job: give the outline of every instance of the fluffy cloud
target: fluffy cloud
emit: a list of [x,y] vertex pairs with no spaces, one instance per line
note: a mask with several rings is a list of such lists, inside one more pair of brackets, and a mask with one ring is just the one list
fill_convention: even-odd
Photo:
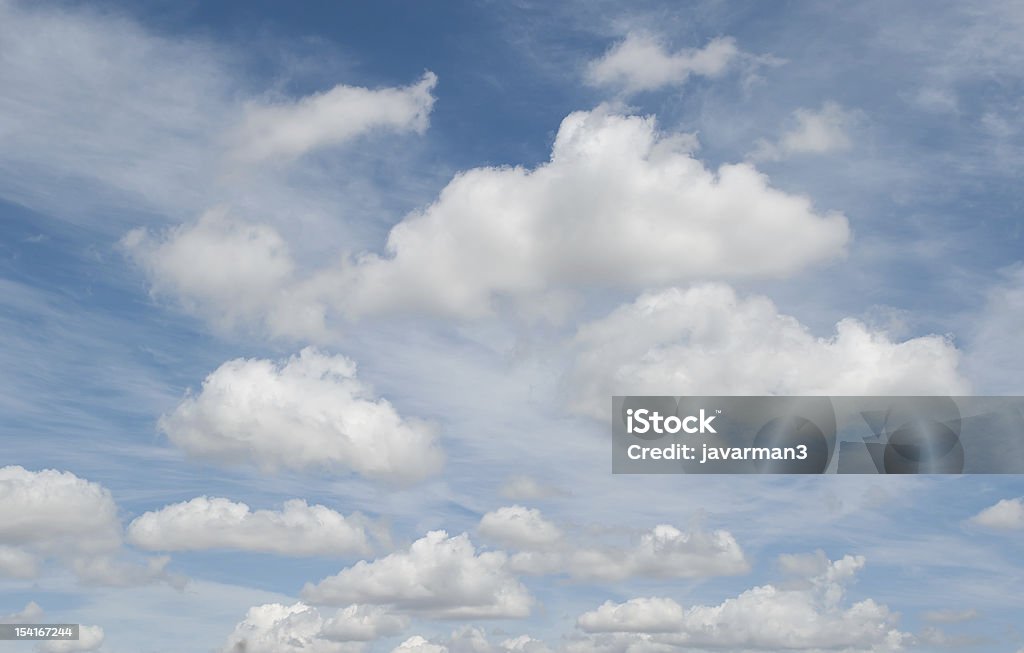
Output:
[[287,243],[272,226],[242,222],[222,209],[206,211],[196,223],[176,226],[157,238],[143,229],[131,230],[120,243],[151,279],[153,294],[177,298],[186,312],[210,318],[218,328],[226,330],[255,326],[262,331],[280,336],[323,335],[327,307],[302,289],[294,277],[295,266]]
[[651,597],[653,598],[639,598],[618,604],[608,601],[594,611],[585,613],[577,619],[577,626],[582,630],[589,633],[606,632],[629,632],[662,633],[678,632],[679,628],[685,617],[683,608],[672,599]]
[[0,623],[11,624],[38,623],[44,618],[45,614],[41,607],[33,601],[30,601],[23,609],[15,613],[0,616]]
[[403,617],[389,614],[386,610],[373,606],[352,605],[338,611],[333,617],[324,618],[316,608],[299,602],[289,606],[278,604],[266,604],[250,608],[244,620],[237,624],[221,651],[228,653],[357,653],[365,648],[365,642],[397,634],[408,626],[408,620]]
[[411,637],[392,651],[400,653],[551,653],[550,649],[541,641],[526,635],[508,638],[496,643],[490,641],[484,631],[478,627],[464,626],[457,629],[447,638],[440,638],[430,641],[420,636]]
[[105,638],[104,630],[99,626],[79,625],[79,640],[54,640],[41,642],[38,647],[39,653],[67,653],[93,651],[101,646]]
[[412,636],[393,649],[392,653],[448,653],[448,648],[442,645],[432,643],[421,636]]
[[251,462],[266,470],[293,469],[352,470],[367,477],[403,483],[420,480],[439,471],[444,459],[432,428],[422,423],[402,418],[388,401],[374,398],[370,389],[356,378],[356,366],[351,360],[307,348],[287,360],[278,362],[262,359],[237,359],[224,363],[204,380],[200,393],[186,396],[174,411],[160,420],[160,427],[170,440],[191,455],[230,463]]
[[333,316],[352,318],[383,312],[422,312],[469,318],[491,315],[499,302],[511,301],[532,315],[553,319],[562,313],[573,290],[592,287],[639,288],[701,279],[782,277],[843,253],[850,231],[843,215],[817,213],[807,198],[778,191],[749,163],[725,165],[713,172],[692,156],[693,138],[658,133],[654,118],[617,114],[603,106],[593,111],[573,113],[563,119],[549,161],[531,170],[518,167],[475,168],[458,174],[431,205],[406,217],[388,233],[386,256],[368,253],[300,275],[284,240],[270,225],[245,223],[220,212],[210,212],[194,224],[173,229],[158,237],[137,230],[122,241],[150,278],[155,292],[178,297],[183,306],[225,328],[252,326],[278,337],[324,339]]
[[45,555],[72,552],[79,554],[105,553],[114,550],[121,544],[121,526],[117,516],[117,507],[109,491],[97,484],[78,477],[71,473],[51,469],[33,472],[18,466],[0,467],[0,539],[7,545],[26,547]]
[[779,160],[798,154],[820,154],[848,149],[852,145],[847,131],[860,119],[857,112],[848,110],[834,102],[825,102],[819,110],[801,108],[794,112],[795,127],[783,133],[777,142],[760,141],[750,157],[756,160]]
[[419,82],[404,88],[370,89],[339,85],[325,92],[305,97],[295,101],[276,104],[249,104],[241,126],[235,134],[233,156],[241,161],[250,162],[294,158],[318,148],[341,144],[372,129],[413,130],[421,133],[425,128],[434,100],[432,93],[437,81],[436,75],[427,71]]
[[433,531],[411,544],[408,550],[396,552],[371,562],[362,561],[315,585],[307,584],[303,591],[304,598],[312,603],[335,604],[360,603],[391,606],[398,610],[421,613],[439,618],[499,618],[528,616],[533,601],[526,589],[506,568],[507,556],[501,552],[477,552],[466,534],[450,537],[443,531]]
[[348,314],[417,309],[468,317],[488,314],[495,298],[542,298],[552,291],[568,287],[605,286],[638,287],[704,278],[777,277],[791,274],[809,265],[842,254],[849,234],[846,219],[838,214],[817,215],[808,199],[776,190],[749,164],[724,165],[712,173],[690,154],[688,140],[658,134],[653,117],[623,116],[603,109],[573,113],[563,120],[554,144],[550,161],[530,171],[522,168],[478,168],[461,173],[451,181],[434,204],[410,216],[392,229],[387,242],[388,257],[365,255],[342,274]]
[[383,637],[398,634],[408,626],[408,618],[400,615],[391,614],[388,610],[380,606],[358,605],[352,605],[337,611],[335,615],[324,624],[323,633],[330,639],[341,641],[370,641]]
[[1024,529],[1024,498],[1002,499],[994,505],[983,510],[970,520],[974,524],[988,528],[999,530],[1019,530]]
[[749,564],[742,549],[731,534],[721,530],[709,532],[684,532],[670,525],[659,525],[643,535],[635,546],[625,550],[613,549],[580,549],[572,553],[568,561],[570,572],[574,578],[612,581],[637,576],[657,578],[693,578],[740,574],[749,570]]
[[896,616],[885,607],[869,599],[843,606],[844,588],[864,565],[864,558],[848,556],[829,564],[822,573],[810,579],[808,587],[799,589],[783,589],[770,585],[756,587],[713,606],[695,606],[685,609],[671,599],[641,598],[618,604],[609,602],[579,617],[578,625],[584,632],[630,634],[618,639],[618,643],[649,644],[648,648],[722,649],[750,651],[803,650],[887,651],[899,649],[907,636],[895,627]]
[[832,338],[818,338],[794,318],[779,313],[771,301],[763,296],[739,297],[732,288],[721,284],[704,284],[685,289],[674,289],[644,294],[632,303],[620,307],[607,316],[581,327],[576,337],[578,356],[572,373],[575,410],[603,418],[608,413],[608,398],[613,395],[676,394],[711,395],[778,395],[969,394],[969,387],[958,372],[959,352],[947,339],[933,335],[897,342],[851,318],[840,321]]
[[[42,653],[70,653],[80,651],[91,651],[96,649],[104,642],[104,630],[97,626],[79,625],[79,640],[57,640],[40,642],[36,649]],[[28,624],[44,622],[45,613],[39,605],[30,601],[22,610],[16,613],[0,616],[0,623],[7,624]]]
[[369,552],[369,546],[362,516],[358,515],[348,518],[322,505],[309,506],[305,501],[297,499],[285,502],[282,511],[261,510],[251,511],[248,505],[223,498],[209,498],[204,496],[146,513],[132,521],[127,530],[128,540],[134,545],[147,550],[166,551],[199,550],[217,548],[267,552],[293,556],[338,555]]
[[27,551],[16,547],[4,546],[0,546],[0,576],[19,578],[34,578],[38,573],[38,559],[33,555]]
[[139,563],[125,559],[122,543],[122,528],[117,516],[117,507],[109,491],[101,486],[70,473],[56,470],[29,471],[19,466],[0,467],[0,542],[0,574],[22,578],[35,577],[44,562],[53,560],[70,567],[83,582],[113,586],[136,585],[163,580],[180,585],[184,580],[166,573],[167,558],[155,558]]
[[586,543],[574,542],[557,526],[543,517],[540,511],[513,505],[488,513],[482,518],[479,528],[481,535],[519,551],[510,558],[508,565],[514,571],[527,574],[566,574],[578,581],[616,581],[634,577],[665,578],[691,578],[738,574],[748,571],[749,564],[742,549],[731,534],[725,531],[704,532],[700,531],[684,532],[670,525],[659,525],[641,535],[634,545],[625,548],[612,546],[596,547]]
[[691,74],[714,78],[722,75],[736,59],[740,53],[733,39],[726,37],[713,39],[701,49],[688,49],[670,53],[659,39],[649,34],[632,32],[598,59],[588,65],[586,80],[592,85],[619,88],[629,93],[652,90],[667,86],[683,84]]
[[544,518],[538,510],[515,505],[486,513],[482,518],[478,528],[480,534],[505,546],[516,548],[530,548],[543,547],[556,543],[562,539],[563,533],[556,525]]
[[1024,395],[1024,381],[1019,371],[1024,368],[1024,338],[1021,333],[1020,324],[1024,322],[1024,264],[1019,263],[1003,271],[998,282],[987,290],[985,304],[980,314],[971,316],[969,355],[965,362],[969,367],[972,377],[981,392],[994,395]]

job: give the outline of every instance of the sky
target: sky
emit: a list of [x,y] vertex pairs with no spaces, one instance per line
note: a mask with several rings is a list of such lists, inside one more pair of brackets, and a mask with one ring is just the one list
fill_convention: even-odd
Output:
[[1024,651],[1024,485],[1017,476],[612,476],[607,434],[612,395],[1024,395],[1024,190],[1024,11],[1018,2],[599,2],[531,3],[16,2],[0,4],[0,623],[82,623],[78,642],[11,643],[10,651],[137,653],[552,653]]

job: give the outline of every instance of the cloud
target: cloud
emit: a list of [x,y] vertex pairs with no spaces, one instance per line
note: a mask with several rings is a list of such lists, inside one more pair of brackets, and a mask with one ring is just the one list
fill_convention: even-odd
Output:
[[1020,325],[1024,320],[1024,264],[1018,263],[1002,271],[997,282],[987,290],[984,305],[979,314],[971,316],[970,341],[966,362],[969,367],[971,377],[984,393],[995,395],[1015,395],[1024,394],[1024,382],[1020,373],[1024,366],[1024,338],[1021,334]]
[[485,632],[480,627],[462,626],[453,631],[447,638],[435,638],[432,642],[421,636],[410,637],[393,651],[404,653],[531,653],[551,653],[551,649],[543,642],[527,635],[507,638],[497,643],[491,642]]
[[540,548],[557,543],[562,539],[564,534],[555,524],[545,519],[537,509],[529,509],[518,505],[514,505],[486,513],[481,519],[478,530],[481,535],[504,546],[516,548]]
[[34,578],[38,573],[38,567],[39,561],[34,555],[20,548],[7,546],[0,546],[0,576],[14,578]]
[[983,527],[998,530],[1024,530],[1024,498],[1002,499],[994,505],[987,508],[971,518],[970,522]]
[[369,552],[364,517],[358,514],[348,518],[322,505],[309,505],[302,499],[286,501],[281,511],[261,510],[251,511],[248,505],[223,498],[211,498],[203,496],[144,514],[132,521],[127,530],[127,539],[135,546],[152,551],[177,551],[215,549],[228,549],[265,552],[294,556],[327,556]]
[[297,100],[272,104],[250,103],[246,108],[244,121],[233,136],[234,146],[231,156],[244,162],[257,162],[295,158],[316,149],[340,144],[373,129],[411,130],[421,133],[425,130],[434,99],[432,92],[437,82],[437,76],[428,70],[417,83],[403,88],[368,89],[340,84],[328,91],[311,95]]
[[664,633],[678,632],[679,628],[685,617],[683,608],[672,599],[652,597],[633,599],[619,605],[608,600],[596,610],[585,613],[577,619],[577,626],[582,630],[589,633],[606,632],[627,632]]
[[[325,620],[316,608],[299,602],[289,606],[278,604],[266,604],[250,608],[244,620],[237,624],[221,651],[225,653],[357,653],[363,650],[365,637],[346,639],[344,628],[346,621],[362,619],[366,628],[359,634],[369,634],[377,617],[365,612],[357,616],[361,609],[357,606],[351,606],[351,610],[347,615],[340,611],[334,619]],[[392,635],[391,626],[384,626],[382,630]]]
[[300,275],[283,238],[269,224],[245,222],[217,211],[208,212],[196,224],[174,228],[158,236],[133,230],[122,243],[150,278],[154,292],[178,298],[183,306],[225,328],[255,325],[275,337],[325,339],[333,315],[352,319],[376,313],[418,312],[473,319],[494,313],[496,302],[514,301],[521,313],[554,319],[566,310],[568,292],[594,287],[637,288],[711,278],[774,278],[788,276],[816,263],[842,255],[850,233],[845,217],[835,213],[817,214],[807,198],[773,189],[765,176],[747,163],[723,165],[714,173],[692,156],[690,139],[658,133],[653,117],[619,115],[604,107],[571,114],[562,121],[549,161],[531,170],[518,167],[475,168],[458,174],[430,206],[409,215],[389,232],[386,256],[368,253]]
[[434,644],[422,637],[417,635],[409,638],[392,650],[392,653],[449,653],[448,648],[442,645]]
[[[97,649],[103,642],[105,637],[103,629],[97,626],[79,625],[79,640],[56,640],[39,642],[36,649],[42,653],[70,653],[80,651],[91,651]],[[43,622],[45,618],[45,612],[36,602],[30,601],[22,610],[16,613],[0,616],[0,623],[7,624],[37,624]]]
[[42,653],[70,653],[96,650],[103,644],[105,637],[104,631],[100,626],[79,625],[79,640],[55,640],[40,642],[37,649]]
[[121,526],[117,516],[117,507],[109,491],[98,484],[80,478],[71,473],[54,470],[30,471],[18,466],[0,467],[0,537],[6,545],[27,546],[44,555],[72,552],[79,554],[102,553],[117,549],[121,542]]
[[44,618],[45,614],[42,608],[34,601],[30,601],[23,609],[15,613],[0,616],[0,623],[7,624],[21,624],[38,623]]
[[533,600],[525,588],[506,568],[507,555],[502,552],[477,552],[466,534],[449,537],[445,531],[433,531],[411,544],[408,550],[396,552],[371,562],[363,561],[313,585],[308,583],[303,590],[303,597],[312,603],[329,604],[363,603],[390,606],[396,610],[419,613],[441,619],[472,618],[511,618],[528,616]]
[[305,292],[295,278],[295,265],[287,241],[272,227],[265,224],[252,224],[234,218],[224,208],[206,211],[195,223],[175,226],[157,237],[142,228],[130,231],[121,239],[121,245],[152,281],[152,294],[176,298],[187,312],[210,319],[217,328],[225,331],[246,328],[284,337],[324,336],[327,307],[321,301]]
[[723,165],[714,173],[693,157],[684,139],[659,134],[652,117],[618,115],[603,107],[589,112],[576,112],[563,119],[549,161],[532,170],[521,168],[477,168],[456,175],[432,205],[407,217],[389,232],[386,257],[367,254],[340,273],[346,312],[351,316],[381,312],[418,310],[453,316],[478,317],[491,313],[496,298],[542,301],[554,292],[581,287],[644,287],[696,279],[785,277],[818,262],[842,255],[849,235],[846,219],[837,213],[818,215],[807,198],[772,189],[766,177],[748,164]]
[[[0,5],[0,41],[5,45],[0,80],[3,90],[4,146],[0,154],[0,192],[5,198],[111,234],[122,232],[130,220],[169,218],[177,222],[219,203],[258,212],[262,217],[303,224],[320,237],[367,197],[348,199],[356,186],[365,192],[368,174],[357,163],[385,155],[393,167],[413,157],[393,150],[381,137],[355,157],[310,157],[292,162],[287,176],[276,167],[250,164],[271,159],[284,162],[312,151],[324,152],[361,135],[424,131],[432,107],[435,78],[429,71],[411,85],[366,89],[325,80],[328,90],[303,97],[278,97],[253,84],[272,79],[281,86],[294,85],[297,60],[315,58],[321,66],[332,56],[322,44],[306,44],[305,53],[257,34],[245,42],[246,54],[217,38],[178,33],[171,36],[150,31],[121,12],[4,1]],[[245,68],[255,49],[263,52],[260,76]],[[404,183],[391,181],[388,191],[399,194]]]
[[513,506],[486,513],[479,526],[480,534],[518,551],[509,560],[508,567],[516,572],[536,575],[565,574],[577,581],[617,581],[635,577],[662,578],[693,578],[740,574],[749,570],[749,564],[741,547],[730,533],[720,530],[709,532],[698,531],[685,532],[664,523],[640,535],[636,543],[629,547],[595,546],[588,542],[574,542],[556,525],[543,517],[539,510]]
[[44,562],[57,561],[70,567],[82,582],[112,586],[134,585],[162,581],[180,585],[184,580],[165,572],[166,558],[153,558],[141,564],[124,559],[121,524],[117,516],[117,506],[106,488],[67,472],[49,469],[36,472],[17,466],[0,467],[0,539],[4,544],[0,549],[0,573],[19,578],[35,578]]
[[631,641],[637,646],[647,642],[654,649],[676,646],[688,649],[722,649],[752,651],[803,650],[887,651],[899,649],[907,636],[895,627],[896,616],[883,606],[869,599],[843,606],[844,588],[864,565],[864,558],[848,556],[830,563],[823,573],[810,579],[810,586],[804,589],[783,589],[770,585],[755,587],[717,605],[697,605],[685,609],[672,599],[640,598],[618,604],[610,602],[580,616],[577,624],[586,633],[616,633],[621,644]]
[[666,578],[694,578],[735,575],[749,571],[750,566],[741,547],[729,532],[721,530],[709,532],[696,531],[684,532],[670,525],[663,524],[642,535],[636,545],[625,550],[616,549],[582,548],[572,553],[568,562],[571,576],[578,579],[612,581],[635,577]]
[[554,485],[541,482],[531,476],[517,475],[508,479],[499,489],[499,493],[505,498],[512,500],[527,501],[566,497],[572,494]]
[[187,395],[174,411],[160,419],[159,427],[174,444],[193,456],[228,463],[251,463],[271,472],[280,468],[299,470],[354,471],[369,478],[401,483],[415,482],[438,472],[444,459],[432,428],[418,421],[402,418],[386,399],[375,399],[370,388],[356,377],[356,364],[343,356],[325,354],[311,347],[286,360],[237,359],[226,362],[205,378],[200,393]]
[[660,40],[649,33],[631,32],[624,39],[616,44],[601,57],[588,64],[585,81],[594,86],[619,88],[628,93],[655,90],[662,87],[682,85],[692,74],[712,78],[722,76],[741,54],[733,38],[727,37],[715,38],[699,49],[685,49],[671,54]]
[[386,609],[380,606],[352,605],[337,611],[335,615],[325,623],[323,631],[325,635],[331,639],[341,641],[369,641],[397,634],[408,627],[409,621],[405,616],[392,614]]
[[717,395],[866,395],[969,394],[969,387],[958,371],[959,353],[947,338],[931,335],[896,343],[885,333],[872,330],[854,318],[838,322],[835,334],[828,338],[816,337],[793,317],[780,314],[770,300],[762,296],[741,297],[726,284],[702,284],[685,289],[675,288],[645,294],[600,319],[581,326],[576,336],[577,358],[571,374],[574,410],[599,417],[607,416],[608,398],[614,395],[659,395],[666,394]]
[[796,110],[794,114],[795,126],[781,135],[778,141],[772,142],[762,140],[750,157],[754,160],[779,160],[802,154],[821,154],[849,149],[851,142],[848,131],[860,120],[860,112],[845,109],[840,105],[832,101],[823,103],[821,108],[816,110],[803,108]]

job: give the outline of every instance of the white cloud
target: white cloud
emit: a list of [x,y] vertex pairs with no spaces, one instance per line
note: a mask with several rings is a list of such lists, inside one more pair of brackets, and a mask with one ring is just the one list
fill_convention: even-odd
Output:
[[207,210],[196,223],[173,227],[157,238],[143,229],[131,230],[120,243],[151,279],[153,295],[175,297],[187,312],[211,319],[216,327],[225,330],[249,328],[284,337],[323,336],[327,306],[302,291],[294,276],[295,266],[287,241],[270,225],[246,223],[231,216],[225,209]]
[[293,101],[274,104],[251,103],[246,109],[244,121],[233,137],[234,144],[233,157],[245,162],[256,162],[277,159],[292,159],[315,149],[340,144],[372,129],[412,130],[418,132],[425,130],[434,99],[432,91],[437,81],[436,75],[427,71],[419,82],[404,88],[367,89],[339,84],[330,90]]
[[517,504],[486,513],[481,519],[478,529],[480,535],[507,547],[518,548],[542,548],[559,542],[563,537],[562,531],[553,523],[545,519],[539,510],[526,508]]
[[527,635],[522,635],[506,639],[499,643],[499,650],[506,651],[512,653],[550,653],[551,649],[542,641]]
[[78,477],[72,473],[49,469],[36,472],[17,466],[0,467],[0,542],[0,574],[21,578],[35,577],[46,562],[53,561],[68,566],[82,582],[112,586],[134,585],[160,581],[181,585],[185,580],[166,572],[167,558],[153,558],[140,563],[126,558],[122,545],[122,528],[117,515],[117,507],[109,491],[100,485]]
[[403,653],[552,653],[545,643],[527,635],[507,638],[497,643],[491,642],[485,632],[479,627],[464,626],[457,628],[448,638],[435,638],[432,642],[421,636],[410,637],[393,651]]
[[730,533],[720,530],[709,532],[698,531],[684,532],[670,525],[659,525],[644,533],[629,547],[595,546],[589,541],[573,542],[558,526],[543,517],[539,510],[513,506],[486,513],[480,524],[480,534],[519,551],[509,558],[508,567],[515,572],[534,575],[563,574],[580,581],[617,581],[635,577],[662,578],[693,578],[740,574],[749,570],[749,564],[741,547]]
[[[4,149],[0,150],[0,191],[8,199],[108,233],[120,233],[129,221],[165,216],[177,222],[219,203],[260,212],[260,216],[312,227],[318,238],[368,197],[347,199],[355,186],[365,190],[368,175],[358,162],[384,155],[398,168],[413,158],[375,137],[373,151],[360,151],[357,156],[324,156],[295,161],[286,176],[274,167],[245,165],[266,158],[285,160],[314,149],[336,145],[361,134],[423,131],[431,109],[434,78],[430,72],[409,86],[366,89],[341,84],[325,92],[305,97],[278,97],[253,86],[254,76],[243,68],[248,57],[222,39],[150,32],[122,12],[5,1],[0,4],[0,43],[5,44],[1,72]],[[316,43],[300,55],[293,46],[279,47],[254,34],[244,48],[267,53],[265,72],[280,86],[290,86],[296,56],[322,65],[332,54]],[[389,192],[401,193],[402,182],[389,183]]]
[[301,499],[286,501],[281,511],[261,510],[251,511],[248,505],[223,498],[211,498],[203,496],[144,514],[132,521],[127,530],[127,538],[133,545],[147,550],[168,551],[227,549],[267,552],[294,556],[339,555],[369,552],[369,546],[364,525],[366,521],[360,514],[348,518],[322,505],[309,505]]
[[652,597],[634,599],[618,604],[608,601],[595,610],[581,615],[577,620],[577,626],[582,630],[589,633],[606,632],[631,632],[660,633],[677,632],[685,617],[683,608],[672,599]]
[[121,542],[121,526],[117,516],[117,507],[109,491],[98,484],[80,478],[71,473],[51,469],[34,472],[18,466],[0,467],[0,539],[8,546],[29,547],[35,552],[46,555],[73,552],[77,554],[104,553],[117,549]]
[[12,624],[40,623],[45,615],[43,610],[35,601],[30,601],[23,609],[15,613],[0,616],[0,623]]
[[547,499],[570,496],[569,492],[549,483],[543,483],[530,476],[516,475],[508,479],[502,486],[499,491],[502,496],[511,500],[527,501]]
[[385,256],[366,252],[354,258],[339,255],[340,263],[298,273],[294,257],[282,235],[270,223],[244,221],[221,210],[209,211],[196,222],[155,236],[139,229],[126,235],[122,244],[149,276],[155,294],[176,297],[184,308],[225,329],[248,328],[277,337],[323,341],[337,328],[334,320],[384,312],[422,312],[468,318],[490,315],[498,302],[513,301],[521,313],[553,320],[564,314],[575,290],[596,287],[640,288],[710,278],[774,278],[788,276],[816,263],[842,255],[850,233],[844,216],[834,213],[817,214],[807,198],[778,191],[750,163],[728,164],[713,172],[692,156],[692,138],[658,133],[653,117],[620,115],[603,107],[566,116],[561,125],[549,161],[531,170],[518,167],[475,168],[456,175],[430,206],[410,214],[389,232]]
[[344,641],[370,641],[383,637],[397,634],[408,627],[409,621],[406,616],[391,614],[387,609],[380,606],[358,605],[352,605],[337,611],[335,615],[324,624],[323,632],[325,636],[333,640]]
[[1002,499],[994,505],[983,510],[969,520],[974,524],[988,528],[999,530],[1019,530],[1024,529],[1024,498]]
[[[57,640],[40,642],[35,649],[41,653],[72,653],[76,651],[92,651],[98,648],[103,642],[103,628],[93,625],[79,625],[79,640]],[[36,601],[30,601],[23,609],[11,614],[0,616],[0,623],[41,623],[45,621],[46,614]]]
[[1024,369],[1024,337],[1021,333],[1020,324],[1024,322],[1024,264],[1019,263],[1002,272],[1001,279],[988,290],[984,306],[979,315],[971,316],[969,354],[965,362],[969,366],[971,377],[985,394],[1000,395],[1024,395],[1024,380],[1019,370]]
[[41,642],[38,646],[38,650],[42,653],[69,653],[85,651],[93,651],[97,649],[103,644],[105,637],[104,630],[100,626],[79,625],[79,640],[54,640]]
[[811,585],[804,589],[781,589],[771,585],[756,587],[713,606],[696,605],[685,609],[671,599],[635,599],[621,604],[607,603],[579,617],[578,624],[583,631],[594,633],[631,633],[618,641],[651,644],[653,649],[677,646],[688,649],[723,649],[749,651],[801,650],[888,651],[899,649],[908,636],[895,628],[896,616],[883,606],[869,599],[843,606],[844,587],[864,565],[864,558],[848,556],[829,564],[823,573],[809,580]]
[[4,546],[0,546],[0,577],[4,576],[14,578],[34,578],[38,573],[38,568],[39,560],[33,555],[27,551],[16,547]]
[[787,554],[779,554],[778,561],[781,571],[791,576],[802,578],[812,578],[827,572],[831,563],[823,550],[818,550],[813,553]]
[[693,74],[713,78],[721,76],[741,53],[731,37],[715,38],[699,49],[688,49],[670,53],[658,38],[647,33],[631,32],[620,42],[616,44],[601,57],[588,65],[586,77],[588,83],[599,86],[620,88],[629,93],[653,90],[666,86],[681,85]]
[[200,393],[186,396],[173,412],[160,419],[160,428],[172,442],[193,456],[229,463],[253,463],[264,469],[318,469],[335,472],[350,469],[366,477],[402,483],[417,481],[438,472],[444,459],[431,426],[401,417],[386,399],[375,399],[370,388],[356,378],[356,366],[351,360],[308,348],[280,363],[263,359],[237,359],[224,363],[204,380]]
[[477,168],[457,175],[429,208],[409,216],[391,230],[387,243],[388,257],[367,254],[340,274],[346,312],[352,316],[375,312],[421,310],[466,317],[488,315],[496,298],[551,299],[551,292],[578,287],[641,287],[696,279],[781,277],[843,253],[849,234],[846,218],[838,214],[817,215],[807,198],[778,191],[749,164],[723,165],[714,173],[690,155],[688,145],[677,137],[658,134],[652,117],[624,116],[602,109],[573,113],[564,119],[555,140],[550,161],[535,168]]
[[730,533],[720,530],[709,532],[696,531],[684,532],[670,525],[659,525],[642,535],[637,545],[625,550],[615,549],[581,548],[573,552],[568,559],[569,572],[574,578],[613,581],[639,576],[657,578],[694,578],[740,574],[749,571],[749,564],[741,547]]
[[821,154],[849,149],[851,145],[849,131],[860,118],[859,112],[848,110],[834,102],[825,102],[820,109],[797,109],[794,113],[795,126],[781,135],[777,142],[760,141],[751,156],[755,160],[780,160],[799,154]]
[[851,318],[840,321],[832,338],[816,337],[793,317],[779,314],[772,302],[763,296],[739,297],[733,289],[722,284],[704,284],[685,289],[672,289],[644,294],[632,303],[620,307],[607,316],[580,327],[575,341],[579,351],[572,373],[575,410],[603,418],[608,413],[608,398],[614,395],[864,395],[969,394],[969,387],[958,371],[959,352],[946,338],[931,335],[897,342]]
[[533,601],[526,589],[506,568],[507,555],[502,552],[477,552],[466,534],[450,537],[443,531],[432,531],[412,544],[407,551],[399,551],[371,562],[363,561],[313,585],[307,583],[302,595],[310,602],[328,604],[362,603],[391,606],[397,610],[421,613],[438,618],[499,618],[528,616]]
[[421,636],[416,635],[409,638],[393,649],[392,653],[448,653],[448,648],[442,645],[432,643]]
[[249,609],[244,620],[237,624],[221,651],[225,653],[356,653],[363,648],[363,644],[329,639],[324,634],[325,621],[317,609],[299,602],[289,606],[278,604],[267,604],[253,607]]

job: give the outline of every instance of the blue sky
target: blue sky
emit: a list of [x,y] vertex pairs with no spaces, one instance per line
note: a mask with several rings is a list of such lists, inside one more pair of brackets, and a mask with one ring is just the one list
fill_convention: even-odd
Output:
[[77,648],[42,650],[462,653],[569,651],[1020,651],[1024,489],[1015,476],[790,478],[611,476],[607,446],[607,398],[614,394],[1022,394],[1024,294],[1020,173],[1024,149],[1024,13],[1016,3],[743,3],[308,3],[0,2],[0,430],[5,456],[0,474],[0,615],[15,621],[73,622],[91,626]]

